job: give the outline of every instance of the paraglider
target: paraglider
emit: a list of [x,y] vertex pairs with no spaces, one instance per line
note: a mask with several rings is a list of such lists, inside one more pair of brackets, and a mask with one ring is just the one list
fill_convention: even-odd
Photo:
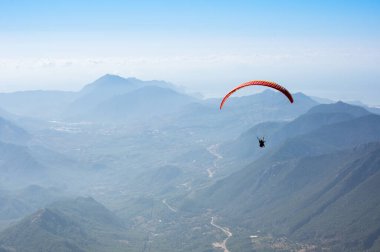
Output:
[[261,80],[254,80],[252,81],[246,82],[239,85],[230,91],[223,99],[220,105],[220,108],[221,110],[224,104],[231,95],[238,90],[245,87],[250,86],[266,86],[277,90],[284,94],[292,104],[294,101],[292,96],[288,90],[282,86],[274,82],[267,81]]
[[[245,87],[252,86],[264,86],[269,87],[275,89],[279,91],[286,96],[290,103],[291,103],[295,102],[291,94],[287,89],[280,85],[274,82],[267,81],[261,80],[254,80],[252,81],[246,82],[239,85],[230,91],[223,99],[220,105],[220,110],[221,110],[224,104],[231,95],[238,90]],[[264,149],[265,145],[265,141],[264,137],[260,138],[257,137],[257,138],[259,142],[259,147]]]

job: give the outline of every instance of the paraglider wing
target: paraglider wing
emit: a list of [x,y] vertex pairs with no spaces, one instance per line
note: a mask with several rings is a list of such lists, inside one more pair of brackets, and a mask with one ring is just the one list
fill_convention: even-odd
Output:
[[220,105],[220,109],[222,109],[223,106],[226,101],[233,93],[242,88],[249,86],[257,85],[260,86],[266,86],[277,90],[284,94],[289,100],[292,104],[294,100],[292,96],[288,90],[282,86],[274,82],[259,80],[253,80],[255,81],[251,81],[243,83],[239,85],[229,92],[223,99]]

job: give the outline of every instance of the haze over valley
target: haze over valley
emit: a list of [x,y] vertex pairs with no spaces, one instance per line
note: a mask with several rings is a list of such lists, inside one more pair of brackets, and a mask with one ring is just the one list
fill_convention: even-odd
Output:
[[[185,92],[174,84],[163,81],[146,81],[106,74],[76,92],[58,91],[24,91],[0,94],[0,251],[322,251],[380,251],[380,198],[378,192],[380,181],[380,110],[376,108],[313,97],[303,93],[293,93],[295,104],[290,104],[280,92],[269,90],[247,96],[232,96],[223,109],[219,111],[220,98],[203,99]],[[266,148],[259,148],[256,137],[266,136]]]

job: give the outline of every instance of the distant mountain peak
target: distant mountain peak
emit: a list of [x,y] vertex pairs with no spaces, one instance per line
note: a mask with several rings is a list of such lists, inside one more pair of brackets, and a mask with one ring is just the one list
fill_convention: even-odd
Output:
[[337,101],[339,102],[328,104],[321,104],[312,108],[308,111],[309,114],[314,113],[347,113],[356,116],[362,116],[370,114],[367,110],[361,107],[353,105],[348,104],[341,101]]
[[294,95],[292,96],[298,96],[307,97],[311,98],[304,93],[302,92],[297,92],[292,94]]
[[[266,98],[276,98],[281,97],[282,99],[283,94],[280,92],[276,90],[270,89],[265,89],[265,90],[261,92],[254,95],[255,96]],[[293,98],[294,96],[295,101],[297,101],[297,99],[307,99],[311,100],[311,98],[305,94],[301,92],[295,92],[297,93],[292,93]]]
[[82,90],[83,91],[91,90],[95,88],[111,86],[115,86],[124,85],[126,86],[134,82],[139,81],[138,79],[134,78],[124,78],[117,75],[106,74],[97,79],[91,83],[85,86]]
[[122,78],[120,76],[112,74],[106,74],[102,76],[98,79],[107,78]]
[[130,77],[126,78],[116,75],[109,74],[105,74],[91,83],[83,87],[81,91],[82,94],[86,94],[90,93],[97,92],[103,95],[107,93],[115,94],[119,94],[126,93],[139,88],[146,86],[156,86],[160,87],[169,88],[175,90],[176,88],[175,86],[167,82],[159,80],[154,80],[146,81],[138,79],[134,77]]
[[55,214],[50,210],[46,208],[44,208],[37,211],[37,212],[33,214],[29,220],[31,224],[40,224],[44,222],[45,221],[50,221],[55,220],[57,219],[56,214]]
[[131,81],[135,81],[137,80],[138,82],[138,79],[134,77],[131,77],[125,78],[118,75],[110,74],[106,74],[102,76],[93,82],[113,81],[124,81],[129,80],[129,81],[133,80]]

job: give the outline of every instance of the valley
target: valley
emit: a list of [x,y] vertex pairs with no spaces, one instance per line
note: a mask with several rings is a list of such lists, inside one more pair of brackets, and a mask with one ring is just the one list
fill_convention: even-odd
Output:
[[[236,97],[221,112],[216,99],[200,99],[180,92],[168,83],[161,81],[147,81],[110,75],[105,75],[77,92],[54,92],[54,106],[46,107],[51,101],[52,92],[30,92],[3,94],[0,107],[8,112],[6,118],[0,120],[0,173],[0,251],[33,251],[54,248],[58,251],[253,251],[316,251],[327,249],[338,251],[359,250],[376,251],[380,245],[378,221],[380,200],[377,193],[380,176],[380,115],[369,112],[366,108],[342,103],[320,104],[303,93],[295,94],[295,105],[290,105],[276,92],[268,91],[245,97]],[[260,149],[257,144],[257,135],[264,135],[268,140],[266,148]],[[38,101],[31,106],[15,106],[26,97]],[[246,123],[246,113],[251,113],[250,124]]]

